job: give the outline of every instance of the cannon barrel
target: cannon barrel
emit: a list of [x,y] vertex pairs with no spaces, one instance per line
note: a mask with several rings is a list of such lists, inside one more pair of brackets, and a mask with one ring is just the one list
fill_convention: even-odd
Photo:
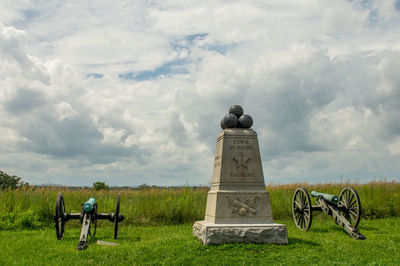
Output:
[[84,211],[88,213],[88,212],[92,211],[93,208],[95,203],[96,202],[94,198],[90,198],[87,202],[84,203],[82,208],[83,208]]
[[337,204],[339,201],[338,197],[335,195],[324,193],[313,191],[311,192],[311,196],[318,198],[319,197],[320,197],[329,202],[335,204]]

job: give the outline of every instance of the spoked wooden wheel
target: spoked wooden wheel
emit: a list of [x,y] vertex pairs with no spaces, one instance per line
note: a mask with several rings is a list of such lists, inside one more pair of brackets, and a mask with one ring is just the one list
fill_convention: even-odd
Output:
[[[89,233],[92,239],[94,238],[96,234],[97,222],[97,203],[95,203],[94,208],[94,210],[92,216],[92,221],[94,229],[92,234],[91,232],[90,231],[89,229]],[[88,228],[91,229],[91,228],[92,227]]]
[[361,205],[358,194],[354,188],[350,187],[345,187],[340,193],[339,198],[339,202],[338,204],[340,212],[344,215],[347,221],[351,224],[354,229],[356,229],[359,223],[361,215]]
[[293,195],[292,208],[294,221],[297,227],[301,230],[306,231],[310,228],[312,220],[311,200],[307,191],[305,188],[297,188]]
[[119,218],[120,202],[120,194],[118,194],[117,197],[116,211],[114,217],[114,239],[117,239],[118,235],[118,226]]
[[57,239],[62,239],[64,238],[65,228],[65,206],[63,196],[61,193],[58,193],[56,204],[55,216],[54,217],[56,227],[56,231]]

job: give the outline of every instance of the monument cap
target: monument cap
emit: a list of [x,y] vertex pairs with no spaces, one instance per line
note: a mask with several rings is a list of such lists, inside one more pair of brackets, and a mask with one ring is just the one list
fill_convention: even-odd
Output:
[[241,105],[232,105],[229,109],[229,114],[225,115],[222,119],[220,123],[221,128],[224,130],[228,128],[237,128],[250,129],[253,124],[253,120],[251,116],[247,114],[244,114],[244,111]]
[[228,114],[226,115],[225,115],[223,119],[225,128],[235,128],[238,124],[238,120],[236,116],[232,114]]
[[242,115],[243,115],[244,112],[242,106],[238,105],[232,105],[229,110],[229,114],[233,114],[238,118]]
[[247,114],[243,114],[245,115],[240,116],[238,120],[239,127],[244,128],[250,128],[253,124],[253,120],[251,116]]
[[224,123],[224,118],[225,118],[224,116],[221,120],[220,125],[222,129],[225,129],[226,127]]

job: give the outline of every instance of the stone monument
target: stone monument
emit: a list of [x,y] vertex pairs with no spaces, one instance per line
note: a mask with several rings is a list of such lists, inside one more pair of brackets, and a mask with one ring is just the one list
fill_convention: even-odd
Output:
[[222,132],[218,136],[217,140],[211,189],[208,193],[205,217],[204,221],[197,221],[193,226],[193,234],[206,245],[240,242],[255,243],[264,243],[287,244],[288,240],[286,226],[274,223],[270,205],[269,193],[266,191],[258,142],[256,132],[250,129],[253,123],[252,117],[243,113],[243,108],[237,104],[230,108],[229,113],[221,121]]

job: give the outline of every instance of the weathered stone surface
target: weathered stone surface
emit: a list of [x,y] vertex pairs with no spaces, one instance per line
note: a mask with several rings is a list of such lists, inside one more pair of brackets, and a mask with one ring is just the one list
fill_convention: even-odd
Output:
[[237,223],[241,224],[268,223],[273,223],[272,212],[271,212],[269,195],[265,188],[264,178],[262,168],[258,142],[256,132],[250,129],[225,129],[218,137],[217,141],[211,190],[208,194],[206,209],[205,221],[213,223]]
[[211,191],[222,190],[252,190],[265,191],[265,186],[262,168],[258,141],[256,132],[250,129],[241,129],[236,128],[232,129],[226,129],[221,132],[217,139],[213,174],[212,178]]
[[223,190],[211,191],[208,194],[205,218],[205,221],[218,224],[224,224],[237,223],[242,224],[273,223],[273,219],[270,204],[269,195],[267,191],[254,191],[244,190],[246,191],[236,190],[231,191]]
[[215,155],[214,166],[211,188],[208,194],[207,201],[205,219],[194,224],[192,233],[206,245],[239,242],[265,243],[288,244],[286,225],[274,224],[269,195],[266,190],[263,173],[258,141],[256,132],[250,129],[236,128],[226,128],[218,136]]
[[261,243],[284,244],[288,244],[288,237],[286,227],[285,225],[273,223],[271,224],[214,224],[203,221],[198,221],[193,226],[193,233],[204,245],[213,245],[227,243]]

